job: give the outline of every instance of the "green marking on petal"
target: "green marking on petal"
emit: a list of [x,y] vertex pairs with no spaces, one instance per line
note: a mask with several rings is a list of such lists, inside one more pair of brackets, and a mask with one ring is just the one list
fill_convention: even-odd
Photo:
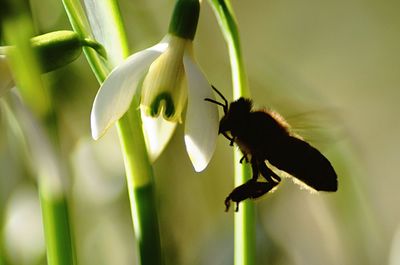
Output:
[[157,96],[151,104],[150,109],[150,114],[153,118],[154,117],[158,116],[162,108],[164,109],[163,113],[166,119],[167,118],[172,118],[172,117],[175,113],[175,109],[172,97],[170,93],[166,92],[163,92],[158,95]]

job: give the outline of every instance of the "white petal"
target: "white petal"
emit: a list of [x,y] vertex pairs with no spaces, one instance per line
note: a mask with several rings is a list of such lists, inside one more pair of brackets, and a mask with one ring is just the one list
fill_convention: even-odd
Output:
[[108,128],[126,112],[130,105],[133,97],[137,89],[138,84],[152,62],[167,48],[168,44],[166,43],[160,43],[146,50],[133,54],[125,61],[114,69],[103,83],[96,96],[93,106],[91,116],[91,120],[92,138],[97,139],[103,135]]
[[185,123],[185,141],[187,152],[196,171],[199,172],[203,170],[208,164],[214,152],[218,133],[218,126],[219,122],[218,117],[218,111],[216,105],[204,100],[206,98],[214,98],[211,86],[203,74],[201,70],[189,54],[185,54],[184,59],[184,63],[188,84],[188,102]]
[[176,122],[166,121],[161,115],[155,118],[147,116],[141,110],[142,123],[144,135],[150,161],[154,162],[162,152],[172,136],[177,124]]

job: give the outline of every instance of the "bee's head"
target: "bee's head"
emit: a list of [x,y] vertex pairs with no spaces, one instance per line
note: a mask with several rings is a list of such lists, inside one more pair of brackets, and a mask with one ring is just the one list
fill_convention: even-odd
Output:
[[231,131],[232,125],[232,124],[227,115],[224,115],[221,119],[219,125],[219,127],[218,134],[225,133],[229,131]]
[[213,85],[212,87],[222,99],[224,103],[219,102],[213,99],[207,98],[205,100],[223,107],[224,113],[225,115],[221,118],[219,128],[219,133],[223,133],[231,131],[237,123],[245,119],[247,114],[251,112],[252,106],[252,101],[243,97],[233,102],[228,105],[228,102],[221,92],[217,90]]
[[249,99],[241,97],[237,100],[231,103],[229,107],[227,115],[235,117],[241,117],[245,116],[251,111],[252,107],[252,103],[251,99]]
[[249,99],[243,98],[239,98],[239,99],[231,103],[230,104],[228,109],[224,116],[222,118],[220,122],[219,129],[219,133],[222,133],[230,131],[234,128],[238,126],[242,126],[243,122],[247,119],[247,116],[250,112],[252,108],[252,101]]

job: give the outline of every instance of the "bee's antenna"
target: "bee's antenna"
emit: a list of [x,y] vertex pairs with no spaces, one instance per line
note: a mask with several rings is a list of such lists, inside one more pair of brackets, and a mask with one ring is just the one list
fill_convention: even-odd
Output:
[[205,98],[205,100],[213,103],[223,107],[224,113],[227,114],[228,110],[228,103],[227,99],[223,96],[223,94],[212,85],[211,85],[214,91],[216,91],[217,94],[223,99],[224,103],[224,104],[215,100],[209,98]]
[[218,95],[222,98],[224,102],[226,107],[228,107],[228,102],[227,100],[223,95],[215,86],[211,85],[214,91],[216,91]]
[[225,107],[225,105],[224,104],[213,99],[207,98],[206,98],[203,100],[208,101],[223,107],[224,109]]

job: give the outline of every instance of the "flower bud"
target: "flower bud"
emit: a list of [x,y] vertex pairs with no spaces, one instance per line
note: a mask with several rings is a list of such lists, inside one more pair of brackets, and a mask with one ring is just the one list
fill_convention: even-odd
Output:
[[31,45],[41,64],[43,72],[51,71],[66,65],[77,59],[82,51],[82,46],[88,46],[92,47],[102,55],[104,56],[105,53],[103,47],[95,41],[86,39],[82,40],[76,32],[64,30],[66,31],[57,31],[37,36],[31,39]]

